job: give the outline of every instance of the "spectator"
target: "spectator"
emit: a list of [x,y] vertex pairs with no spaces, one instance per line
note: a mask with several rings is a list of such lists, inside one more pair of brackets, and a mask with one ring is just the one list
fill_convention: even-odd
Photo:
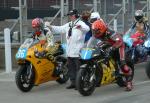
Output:
[[81,17],[84,23],[88,26],[89,26],[90,30],[89,33],[88,31],[85,37],[85,41],[83,42],[87,43],[87,42],[90,38],[92,35],[91,25],[89,21],[91,13],[88,11],[83,11],[81,15]]

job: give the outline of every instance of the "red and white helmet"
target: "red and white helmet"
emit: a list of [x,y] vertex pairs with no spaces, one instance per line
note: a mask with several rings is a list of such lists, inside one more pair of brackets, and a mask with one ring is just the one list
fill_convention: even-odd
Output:
[[40,18],[36,18],[32,20],[32,28],[38,28],[36,27],[40,28],[43,28],[44,23],[42,19]]
[[101,15],[97,12],[93,12],[92,14],[91,12],[90,21],[92,23],[97,20],[100,19],[101,19],[100,16]]

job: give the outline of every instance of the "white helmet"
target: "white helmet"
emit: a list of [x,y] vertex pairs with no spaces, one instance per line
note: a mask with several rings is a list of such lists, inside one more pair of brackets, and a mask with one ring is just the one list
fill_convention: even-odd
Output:
[[98,12],[95,12],[91,13],[90,19],[91,19],[95,18],[100,19],[100,14]]
[[97,20],[100,19],[100,14],[98,12],[94,12],[92,13],[91,14],[90,19],[90,23],[92,23]]

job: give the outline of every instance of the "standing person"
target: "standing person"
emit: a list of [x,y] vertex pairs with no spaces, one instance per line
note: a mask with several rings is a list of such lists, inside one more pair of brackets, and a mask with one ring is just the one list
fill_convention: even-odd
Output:
[[85,37],[85,41],[84,41],[86,44],[92,35],[91,24],[89,20],[90,20],[90,15],[92,14],[88,11],[83,11],[81,15],[82,21],[88,26],[89,26],[90,29],[89,32],[88,31]]
[[[125,45],[124,45],[122,37],[114,31],[108,28],[104,21],[100,19],[101,20],[96,20],[96,21],[92,23],[92,31],[93,35],[91,39],[89,40],[88,45],[89,47],[90,45],[95,38],[98,39],[100,39],[104,44],[106,43],[110,45],[111,45],[110,49],[113,50],[117,51],[113,53],[119,53],[119,56],[115,58],[120,61],[121,65],[121,70],[126,77],[126,89],[127,91],[131,91],[133,87],[132,85],[132,81],[130,77],[131,76],[131,72],[132,72],[127,65],[125,59]],[[117,55],[118,54],[114,55],[117,56]]]
[[85,35],[90,29],[80,18],[80,16],[77,10],[76,9],[72,9],[74,10],[69,11],[68,15],[71,21],[72,22],[69,22],[61,26],[50,26],[47,22],[47,25],[51,30],[54,34],[65,34],[66,36],[67,43],[66,52],[67,57],[68,61],[69,75],[71,83],[68,87],[67,85],[67,89],[70,89],[75,88],[75,82],[77,73],[80,65],[79,58],[79,54],[80,50],[84,45]]

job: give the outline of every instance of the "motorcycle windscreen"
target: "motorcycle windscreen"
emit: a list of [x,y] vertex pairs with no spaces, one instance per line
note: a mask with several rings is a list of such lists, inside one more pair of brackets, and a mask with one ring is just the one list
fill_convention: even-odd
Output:
[[129,29],[123,36],[123,40],[125,44],[126,42],[127,46],[132,47],[133,43],[133,41],[131,37],[130,39],[131,35],[135,33],[135,29]]
[[145,41],[144,44],[145,47],[150,48],[150,39],[149,39]]
[[95,51],[91,48],[82,48],[80,54],[81,59],[86,60],[93,58],[92,57],[93,51]]
[[128,44],[127,45],[127,46],[132,47],[133,43],[132,37],[131,39],[128,35],[124,35],[123,38],[124,43]]

